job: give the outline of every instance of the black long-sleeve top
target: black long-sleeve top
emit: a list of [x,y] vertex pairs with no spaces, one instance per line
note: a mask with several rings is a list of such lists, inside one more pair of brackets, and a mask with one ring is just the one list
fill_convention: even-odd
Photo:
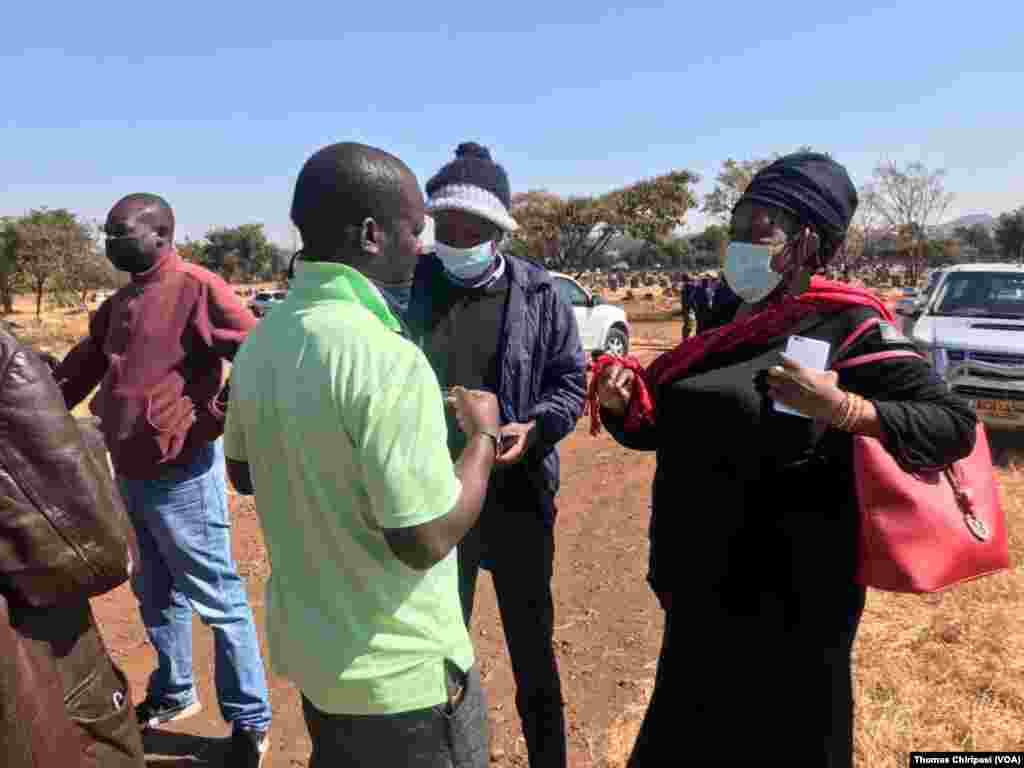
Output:
[[[785,335],[758,346],[748,345],[704,359],[681,379],[658,390],[656,424],[627,434],[620,420],[606,410],[601,413],[608,430],[624,447],[658,452],[653,489],[649,580],[656,592],[685,593],[698,601],[702,595],[729,613],[764,612],[766,604],[784,605],[788,623],[820,609],[832,591],[852,585],[857,559],[858,513],[853,481],[852,436],[802,418],[775,412],[771,400],[759,393],[755,380],[758,374],[776,363],[792,333],[827,341],[831,346],[830,366],[841,361],[834,357],[841,343],[865,320],[878,315],[871,309],[857,307],[836,314],[809,318]],[[887,449],[908,469],[946,465],[971,453],[977,417],[967,403],[954,395],[926,361],[906,358],[880,361],[840,371],[840,386],[873,401],[884,429]],[[913,344],[888,323],[882,323],[843,354],[842,360],[883,351],[913,350]]]

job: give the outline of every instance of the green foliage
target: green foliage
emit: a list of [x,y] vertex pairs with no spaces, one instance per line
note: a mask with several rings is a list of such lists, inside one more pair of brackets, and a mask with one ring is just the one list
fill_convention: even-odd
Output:
[[760,158],[743,161],[737,161],[731,158],[723,162],[722,169],[716,178],[716,188],[704,198],[703,212],[726,223],[731,219],[732,210],[757,172],[771,163],[776,158]]
[[185,243],[187,258],[216,272],[229,281],[269,280],[273,278],[285,256],[283,249],[267,240],[262,224],[246,224],[231,228],[218,228],[208,232],[204,243]]
[[13,309],[13,301],[19,275],[18,271],[15,226],[17,220],[13,217],[0,217],[0,302],[5,313],[11,313]]
[[37,317],[41,315],[43,297],[47,289],[59,283],[77,270],[81,263],[95,253],[95,243],[89,228],[77,220],[76,216],[65,209],[36,209],[17,220],[13,227],[15,260],[19,271],[35,295]]
[[518,195],[513,200],[512,213],[521,227],[506,245],[511,253],[524,254],[552,269],[582,272],[605,263],[607,250],[615,238],[627,235],[645,241],[653,254],[685,221],[686,213],[697,205],[691,187],[699,178],[690,171],[673,171],[600,196],[563,198],[545,191],[533,191]]
[[964,244],[974,248],[983,256],[992,256],[996,251],[996,243],[989,228],[981,224],[976,224],[971,227],[957,227],[953,234],[957,239]]
[[1013,212],[1003,214],[999,217],[995,234],[995,239],[999,246],[1002,254],[1006,259],[1024,260],[1024,206]]

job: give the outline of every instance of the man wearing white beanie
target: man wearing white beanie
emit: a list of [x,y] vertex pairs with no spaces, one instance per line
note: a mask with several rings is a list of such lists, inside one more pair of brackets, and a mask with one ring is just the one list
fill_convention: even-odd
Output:
[[[471,142],[458,146],[455,158],[427,183],[428,211],[435,221],[434,254],[422,257],[414,278],[407,319],[413,338],[421,345],[443,388],[458,386],[495,392],[502,410],[502,444],[480,520],[459,546],[460,589],[466,624],[470,624],[478,569],[483,566],[492,574],[517,687],[516,699],[532,768],[565,768],[566,746],[561,684],[553,645],[554,610],[551,589],[554,552],[555,499],[559,485],[558,442],[572,432],[583,408],[586,364],[572,308],[559,297],[548,271],[532,263],[501,252],[501,238],[519,227],[509,212],[511,197],[507,175],[486,148]],[[458,457],[464,438],[455,424],[449,423],[449,451]]]

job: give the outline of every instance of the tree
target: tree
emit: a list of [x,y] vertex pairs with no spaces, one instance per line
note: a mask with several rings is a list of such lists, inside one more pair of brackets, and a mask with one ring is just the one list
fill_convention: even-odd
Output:
[[520,229],[512,238],[511,251],[527,254],[547,267],[558,270],[584,272],[597,264],[614,238],[622,234],[622,222],[610,196],[596,197],[575,197],[563,199],[545,192],[529,192],[513,201],[512,215],[520,225]]
[[184,262],[202,265],[205,257],[204,250],[204,244],[199,241],[194,241],[188,238],[182,243],[178,243],[174,246]]
[[704,231],[693,239],[693,243],[696,249],[703,254],[705,263],[713,258],[715,264],[721,264],[730,238],[728,228],[723,225],[707,225]]
[[18,272],[15,227],[16,219],[12,217],[0,217],[0,303],[2,303],[4,313],[9,314],[13,311],[13,303]]
[[640,181],[612,194],[612,204],[616,209],[623,231],[630,236],[643,241],[656,250],[660,249],[673,234],[684,225],[687,212],[696,207],[696,199],[691,187],[700,177],[687,170],[678,170],[650,179]]
[[695,206],[695,198],[690,187],[699,177],[688,171],[674,171],[600,196],[562,198],[549,192],[540,190],[518,195],[513,199],[512,213],[521,227],[508,245],[512,253],[527,254],[550,268],[580,273],[601,264],[613,240],[628,233],[656,248],[684,223],[686,212]]
[[954,236],[963,244],[975,248],[981,256],[990,256],[994,254],[996,249],[994,240],[991,232],[988,227],[980,223],[969,227],[957,227],[954,231]]
[[864,189],[867,204],[876,208],[880,217],[905,243],[911,256],[911,279],[915,280],[928,255],[927,242],[929,229],[941,220],[954,196],[945,191],[944,181],[946,173],[944,169],[930,170],[921,162],[911,162],[900,168],[892,161],[881,164],[875,168],[872,183]]
[[262,224],[246,224],[232,228],[219,228],[211,230],[206,236],[206,243],[201,245],[201,254],[202,264],[212,270],[219,273],[228,281],[239,279],[254,279],[267,280],[272,278],[275,272],[275,266],[281,259],[282,249],[267,240]]
[[859,204],[849,227],[843,246],[836,255],[837,259],[836,267],[840,271],[860,268],[876,261],[878,256],[880,235],[885,227],[885,223],[877,206],[870,186],[865,186],[858,191]]
[[[722,169],[717,176],[715,189],[705,197],[702,211],[726,224],[730,222],[733,209],[756,174],[783,155],[775,153],[770,157],[739,161],[730,158],[723,162]],[[812,152],[812,147],[804,145],[798,148],[796,152]]]
[[534,260],[547,265],[552,264],[560,252],[561,219],[564,202],[560,197],[545,190],[535,190],[524,193],[518,193],[512,197],[511,213],[521,228],[504,245],[514,255]]
[[36,298],[36,316],[40,318],[44,293],[48,287],[63,277],[67,268],[78,260],[85,259],[95,246],[89,229],[77,220],[73,214],[64,209],[51,210],[39,209],[31,212],[17,221],[14,227],[15,252],[19,270],[25,277]]
[[1024,262],[1024,206],[1014,212],[1002,214],[998,220],[995,234],[995,238],[999,245],[1005,259],[1016,259]]
[[694,253],[689,241],[683,238],[672,238],[663,243],[659,248],[659,252],[666,265],[675,268],[682,268],[692,266]]
[[774,158],[761,158],[743,161],[737,161],[730,158],[723,162],[722,169],[717,176],[715,189],[705,197],[702,211],[707,214],[726,223],[730,221],[733,209],[757,172],[770,164]]
[[94,246],[85,250],[77,257],[68,260],[58,274],[54,277],[53,288],[55,292],[64,297],[69,303],[73,303],[84,309],[88,308],[88,297],[98,289],[117,287],[123,283],[124,279],[103,253]]
[[952,238],[942,239],[931,240],[927,242],[927,262],[929,267],[937,268],[954,264],[960,259],[962,246],[959,240]]

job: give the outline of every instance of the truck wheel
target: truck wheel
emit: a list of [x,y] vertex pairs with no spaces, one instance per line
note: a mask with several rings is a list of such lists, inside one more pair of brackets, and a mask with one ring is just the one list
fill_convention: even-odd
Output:
[[629,339],[627,334],[622,330],[617,328],[610,329],[606,338],[604,349],[608,354],[621,357],[628,354],[629,346]]

